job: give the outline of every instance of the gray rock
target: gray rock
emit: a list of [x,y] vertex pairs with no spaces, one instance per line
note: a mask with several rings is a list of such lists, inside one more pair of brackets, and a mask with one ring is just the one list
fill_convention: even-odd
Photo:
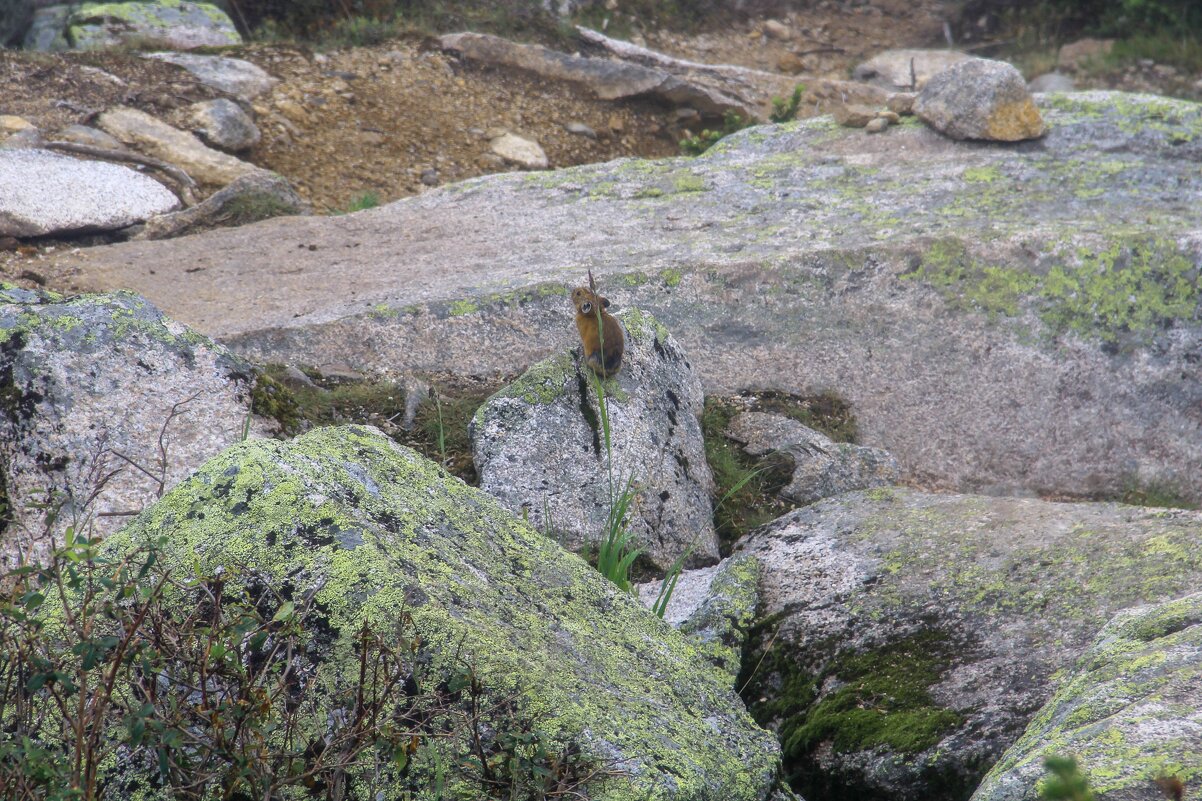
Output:
[[71,124],[60,131],[56,139],[108,150],[123,150],[124,146],[120,141],[106,133],[90,126],[78,124]]
[[567,81],[581,85],[601,99],[612,100],[648,96],[673,105],[687,105],[708,114],[721,115],[727,112],[736,112],[745,116],[760,117],[758,110],[720,88],[715,88],[677,76],[660,68],[602,58],[592,58],[566,54],[538,45],[517,44],[489,34],[458,33],[441,36],[439,41],[442,48],[477,62],[527,71],[546,78]]
[[[773,98],[788,97],[797,83],[796,78],[778,73],[751,69],[737,65],[704,63],[675,58],[635,43],[608,37],[598,31],[577,25],[576,34],[591,46],[603,49],[609,57],[633,65],[639,65],[662,71],[680,80],[711,93],[736,99],[743,107],[741,113],[745,118],[767,121],[773,109]],[[810,88],[826,82],[820,79],[813,81]],[[849,84],[845,80],[833,83]]]
[[11,150],[26,149],[41,149],[46,142],[39,129],[35,127],[29,127],[18,130],[7,135],[0,141],[0,148]]
[[965,53],[946,50],[899,49],[885,51],[853,68],[854,80],[870,83],[890,91],[920,91],[933,76],[955,65],[975,58]]
[[240,177],[195,206],[150,218],[132,238],[136,240],[165,239],[219,227],[244,225],[279,216],[310,214],[311,210],[309,205],[282,176],[265,170]]
[[240,59],[223,56],[168,52],[147,53],[144,57],[172,63],[186,70],[207,86],[241,99],[250,100],[271,89],[279,81],[253,63]]
[[597,139],[597,133],[589,126],[581,122],[570,122],[563,125],[568,132],[576,135],[583,136],[590,139]]
[[34,8],[33,0],[3,0],[0,4],[0,50],[19,41],[33,18]]
[[[834,388],[853,409],[863,444],[885,448],[897,458],[907,481],[960,490],[1088,495],[1120,493],[1130,485],[1163,485],[1201,502],[1202,446],[1202,325],[1195,310],[1202,295],[1191,277],[1202,260],[1202,170],[1202,110],[1196,104],[1149,96],[1090,92],[1039,98],[1051,131],[1040,142],[1009,146],[957,142],[911,122],[875,138],[837,127],[827,118],[739,131],[697,159],[626,160],[535,174],[492,176],[450,185],[352,217],[295,218],[156,243],[131,243],[88,249],[88,260],[69,259],[73,274],[89,288],[130,287],[256,360],[316,365],[347,363],[364,370],[509,374],[575,343],[561,291],[590,267],[618,306],[650,310],[678,337],[709,393],[766,387],[803,396]],[[180,264],[204,267],[179,291]],[[289,271],[279,270],[280,252],[289,252]],[[1101,297],[1131,301],[1095,307]]]
[[795,465],[790,483],[779,492],[782,497],[799,504],[805,504],[845,492],[891,485],[898,481],[900,473],[896,460],[884,450],[836,442],[795,420],[776,414],[752,411],[740,413],[731,420],[729,431],[738,440],[749,455],[759,457],[775,452],[788,455]]
[[703,403],[702,389],[682,349],[657,320],[633,308],[618,315],[628,334],[621,372],[604,382],[611,433],[612,466],[608,455],[596,392],[574,353],[564,352],[534,366],[517,381],[492,397],[478,410],[472,424],[473,453],[482,488],[541,530],[549,528],[571,549],[603,540],[613,491],[620,491],[629,480],[636,494],[627,523],[636,543],[663,569],[687,553],[689,566],[717,561],[718,545],[712,522],[711,498],[713,483],[704,451],[699,419]]
[[[364,623],[383,624],[390,636],[396,621],[409,619],[420,636],[423,686],[431,688],[468,664],[485,691],[484,709],[509,704],[529,727],[553,737],[557,748],[573,742],[587,759],[622,768],[586,777],[579,795],[604,801],[632,798],[671,798],[681,801],[759,801],[770,796],[779,763],[779,744],[751,721],[724,674],[705,661],[685,639],[585,564],[514,517],[494,500],[370,427],[321,428],[288,442],[260,441],[237,444],[208,463],[108,544],[119,551],[147,538],[165,536],[164,565],[185,576],[194,570],[225,576],[232,595],[285,586],[299,599],[314,597],[312,635],[294,657],[298,674],[308,677],[305,698],[337,720],[341,709],[330,689],[356,685],[360,664],[351,658]],[[448,796],[482,799],[489,791],[445,767],[442,754],[469,752],[468,726],[452,726],[438,737],[444,748],[419,748],[407,766],[408,777],[421,787],[446,776]],[[406,796],[386,770],[370,779],[382,799]],[[301,728],[301,742],[321,739],[326,716],[316,715],[318,731]],[[355,770],[347,783],[362,788],[362,774]],[[136,776],[109,776],[115,785]]]
[[[759,600],[758,584],[760,575],[759,563],[749,556],[737,555],[710,567],[683,571],[677,576],[663,619],[692,640],[704,657],[726,673],[733,690],[739,672],[747,635],[755,619]],[[639,596],[648,607],[653,607],[658,601],[662,586],[662,580],[638,585]]]
[[76,159],[39,149],[0,149],[0,235],[24,237],[120,229],[178,207],[178,201],[173,193],[153,179],[120,165]]
[[802,792],[826,786],[853,788],[865,796],[944,801],[965,797],[1006,748],[1014,743],[1055,689],[1057,672],[1073,665],[1111,614],[1133,605],[1178,597],[1202,581],[1202,513],[1102,504],[1068,504],[1008,498],[926,494],[896,487],[846,494],[797,511],[749,534],[738,551],[758,558],[762,569],[760,614],[774,623],[759,630],[749,664],[763,663],[744,693],[758,719],[777,728],[784,744],[786,772],[796,772]]
[[117,107],[102,113],[96,122],[102,129],[124,143],[149,155],[178,166],[199,183],[214,186],[225,186],[239,177],[261,171],[258,167],[235,157],[208,147],[192,134],[174,127],[142,111],[126,107]]
[[515,164],[525,169],[534,170],[542,170],[548,167],[547,156],[538,142],[507,132],[492,140],[490,144],[491,151],[509,163]]
[[864,128],[867,133],[880,133],[886,131],[890,124],[890,119],[878,116],[867,122]]
[[1168,796],[1157,787],[1155,780],[1175,775],[1187,788],[1196,785],[1197,767],[1202,761],[1202,594],[1193,594],[1177,600],[1121,611],[1104,628],[1070,672],[1060,681],[1054,697],[1038,714],[1019,741],[1007,751],[972,797],[973,801],[1037,801],[1039,779],[1044,775],[1043,762],[1047,756],[1075,756],[1097,801],[1161,801]]
[[934,75],[920,93],[914,104],[914,113],[933,128],[953,138],[1012,142],[1041,137],[1046,129],[1038,108],[1031,97],[1021,73],[1007,62],[973,58]]
[[241,44],[243,40],[227,14],[215,5],[184,0],[157,0],[150,2],[83,3],[71,13],[68,22],[68,38],[74,48],[84,50],[100,49],[130,45],[145,46],[149,41],[166,48],[185,50],[209,46],[216,47]]
[[191,107],[191,118],[194,132],[208,145],[232,153],[249,149],[259,143],[261,134],[253,119],[236,103],[229,99],[219,98],[211,100],[198,102]]
[[1071,77],[1057,72],[1052,72],[1040,75],[1030,81],[1027,86],[1029,92],[1033,93],[1052,92],[1070,92],[1075,90],[1075,83]]
[[58,52],[70,49],[70,43],[66,37],[66,29],[72,6],[67,4],[45,6],[37,9],[34,12],[31,24],[25,35],[22,46],[27,50],[43,52]]
[[167,318],[145,301],[129,293],[63,299],[53,294],[11,289],[0,290],[0,374],[3,378],[3,414],[0,418],[0,467],[12,521],[5,531],[1,551],[8,570],[19,552],[36,561],[45,556],[51,542],[59,542],[67,525],[104,535],[116,530],[204,461],[241,438],[250,412],[251,368],[221,346]]

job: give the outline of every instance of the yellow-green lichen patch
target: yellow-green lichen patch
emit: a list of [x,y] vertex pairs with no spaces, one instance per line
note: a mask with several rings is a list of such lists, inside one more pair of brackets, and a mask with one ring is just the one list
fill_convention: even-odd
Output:
[[[519,398],[528,403],[543,405],[551,403],[564,394],[568,387],[568,382],[576,371],[571,352],[563,352],[540,362],[534,365],[515,381],[494,394],[490,400],[500,398]],[[478,410],[476,417],[478,421],[483,422]]]
[[166,559],[181,570],[223,575],[224,581],[287,588],[299,598],[312,591],[331,640],[305,653],[313,662],[314,688],[354,679],[354,633],[365,624],[377,626],[410,614],[437,668],[469,663],[499,698],[518,698],[539,729],[558,742],[574,741],[595,758],[623,760],[623,768],[590,788],[595,799],[698,799],[718,797],[749,801],[760,798],[774,775],[777,758],[771,735],[755,727],[734,701],[725,678],[681,636],[586,565],[509,514],[495,500],[369,428],[318,429],[291,442],[257,441],[237,445],[207,464],[107,545],[115,549],[160,533],[168,536]]
[[1100,247],[1061,248],[1052,255],[1050,267],[993,266],[972,255],[960,240],[950,238],[933,241],[927,248],[917,269],[902,275],[903,280],[918,280],[936,289],[953,306],[980,310],[991,316],[1015,317],[1026,307],[1035,311],[1053,334],[1069,332],[1111,343],[1126,339],[1140,342],[1176,321],[1195,319],[1202,307],[1202,270],[1192,257],[1178,250],[1172,243],[1144,238],[1117,238]]
[[1121,612],[1106,626],[1069,674],[1059,683],[1057,691],[986,778],[977,797],[993,801],[1001,786],[1035,779],[1046,756],[1074,754],[1097,794],[1127,794],[1164,776],[1175,776],[1189,786],[1202,776],[1202,737],[1197,736],[1198,680],[1202,673],[1202,596],[1197,594],[1161,604]]
[[1000,170],[997,166],[987,166],[983,167],[975,167],[966,169],[962,174],[963,179],[967,182],[972,183],[993,183],[1002,178],[1002,174]]
[[458,300],[450,303],[448,309],[448,314],[453,317],[458,316],[463,316],[475,313],[480,310],[478,304],[472,300]]

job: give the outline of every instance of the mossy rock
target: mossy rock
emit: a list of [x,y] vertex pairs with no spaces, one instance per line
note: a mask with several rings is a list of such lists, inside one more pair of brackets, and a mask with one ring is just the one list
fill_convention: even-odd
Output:
[[69,18],[67,31],[69,40],[74,48],[83,50],[100,49],[122,45],[166,47],[183,50],[206,46],[218,47],[241,44],[241,37],[229,16],[216,5],[185,0],[156,0],[149,2],[83,3]]
[[1202,773],[1202,593],[1158,604],[1125,610],[1114,617],[1060,683],[1055,696],[1036,716],[1021,738],[1007,751],[972,797],[973,801],[1037,801],[1041,796],[1044,760],[1054,756],[1074,755],[1097,801],[1159,801],[1165,796],[1156,780],[1175,777],[1187,788],[1197,787]]
[[[321,617],[299,659],[313,689],[353,683],[360,665],[353,655],[356,634],[365,624],[386,627],[409,615],[430,657],[432,671],[468,663],[494,699],[516,699],[532,727],[557,743],[572,743],[604,769],[583,788],[593,799],[725,799],[751,801],[768,797],[780,755],[774,736],[754,725],[724,676],[684,638],[580,560],[511,515],[490,496],[463,483],[424,458],[367,426],[316,429],[290,442],[263,440],[238,444],[212,460],[105,545],[118,551],[166,535],[164,564],[177,573],[215,575],[262,596],[262,586],[298,599],[311,597]],[[411,770],[430,777],[429,796],[434,797],[435,768],[419,748]],[[485,790],[451,783],[445,791],[456,797],[483,797]],[[364,776],[351,777],[350,798],[363,798]],[[131,776],[109,777],[127,787]]]
[[1053,693],[1060,671],[1070,667],[1113,613],[1133,605],[1176,598],[1202,582],[1202,514],[1190,511],[963,495],[935,495],[902,488],[879,488],[846,494],[800,509],[750,534],[739,550],[761,561],[762,617],[753,631],[740,685],[756,719],[780,732],[787,774],[805,795],[830,799],[922,799],[963,801]]

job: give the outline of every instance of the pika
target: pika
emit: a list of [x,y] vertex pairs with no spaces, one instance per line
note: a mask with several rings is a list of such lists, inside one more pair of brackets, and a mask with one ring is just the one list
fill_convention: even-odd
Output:
[[625,333],[617,319],[606,311],[611,301],[597,293],[595,280],[589,270],[589,288],[579,287],[572,292],[572,300],[576,311],[575,320],[583,345],[584,363],[602,377],[612,376],[620,370],[624,349]]

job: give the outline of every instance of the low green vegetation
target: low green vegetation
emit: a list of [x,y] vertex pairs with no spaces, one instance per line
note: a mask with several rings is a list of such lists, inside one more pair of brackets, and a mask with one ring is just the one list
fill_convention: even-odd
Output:
[[774,123],[785,123],[795,119],[805,88],[804,84],[797,84],[789,98],[774,97],[772,101],[773,110],[769,117],[770,121]]
[[1045,760],[1044,767],[1051,775],[1043,780],[1038,788],[1040,797],[1046,801],[1094,801],[1095,796],[1089,786],[1087,778],[1081,771],[1075,759],[1071,757],[1051,756]]
[[279,216],[291,215],[296,213],[296,208],[273,195],[265,193],[242,194],[231,200],[225,209],[221,219],[222,224],[232,226],[239,226]]
[[[314,704],[295,691],[328,634],[325,613],[311,597],[292,599],[288,587],[265,586],[255,594],[227,576],[171,572],[161,555],[167,541],[150,542],[123,553],[70,531],[44,567],[21,567],[0,578],[0,795],[25,801],[90,801],[110,797],[113,783],[156,784],[183,801],[217,798],[320,798],[368,797],[384,786],[397,797],[440,798],[454,788],[473,797],[547,799],[571,796],[599,770],[576,743],[553,739],[510,693],[487,687],[468,662],[427,645],[408,614],[375,628],[366,623],[352,639],[356,681],[329,691],[328,706]],[[329,726],[330,708],[346,712],[338,727]],[[312,733],[329,732],[315,742]]]
[[703,129],[699,134],[683,138],[679,143],[681,153],[685,155],[697,156],[705,152],[724,137],[753,125],[754,124],[734,111],[729,111],[724,115],[722,127],[715,129]]
[[379,196],[374,192],[369,191],[358,195],[353,198],[348,205],[344,213],[351,213],[379,207],[380,203]]
[[433,388],[428,395],[417,400],[411,420],[405,420],[409,404],[404,387],[387,379],[369,380],[341,380],[324,377],[315,371],[309,371],[309,384],[299,382],[281,365],[269,365],[260,372],[253,394],[253,408],[256,413],[277,420],[284,436],[294,436],[316,426],[362,423],[376,426],[394,439],[419,451],[469,483],[477,481],[468,428],[475,411],[498,385],[490,384],[481,386],[449,384],[443,389]]

